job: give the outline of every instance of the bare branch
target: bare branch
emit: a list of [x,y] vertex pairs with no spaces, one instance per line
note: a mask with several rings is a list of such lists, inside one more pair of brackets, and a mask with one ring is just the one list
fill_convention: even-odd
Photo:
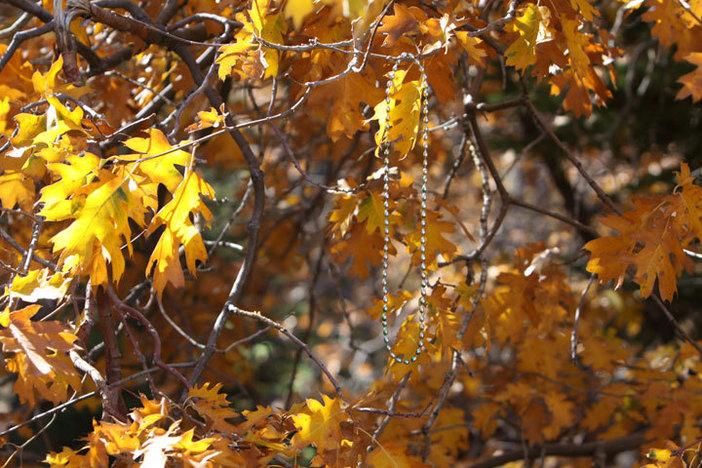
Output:
[[341,385],[337,381],[331,373],[318,357],[312,352],[308,345],[302,341],[280,324],[256,312],[245,311],[230,304],[229,309],[233,315],[244,316],[261,322],[272,328],[276,329],[287,337],[303,350],[315,363],[325,375],[333,386],[338,396],[343,400],[345,399]]
[[[579,444],[570,443],[547,444],[532,446],[527,449],[527,458],[534,458],[542,456],[577,457],[587,457],[599,452],[608,455],[614,454],[630,450],[634,450],[646,443],[644,432],[634,434],[613,439]],[[489,468],[498,467],[514,461],[522,460],[525,456],[523,449],[517,449],[468,465],[468,468]]]

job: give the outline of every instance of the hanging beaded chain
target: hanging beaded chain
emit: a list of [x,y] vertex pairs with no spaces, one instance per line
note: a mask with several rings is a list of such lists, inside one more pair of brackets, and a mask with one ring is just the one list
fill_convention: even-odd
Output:
[[[384,210],[384,239],[382,267],[382,290],[383,296],[382,331],[386,348],[390,356],[394,361],[407,365],[416,361],[423,350],[425,333],[425,320],[427,305],[428,273],[426,263],[426,228],[428,153],[428,84],[425,70],[417,58],[407,54],[403,54],[398,57],[388,78],[385,96],[386,107],[385,130],[385,140],[382,144],[383,164],[383,190],[382,195]],[[400,60],[409,58],[414,60],[421,72],[423,83],[421,102],[421,111],[423,118],[422,138],[423,148],[422,173],[420,199],[421,203],[420,214],[420,263],[421,287],[418,310],[419,320],[418,342],[415,352],[409,359],[400,357],[393,352],[389,337],[388,324],[387,320],[389,309],[388,272],[388,264],[390,240],[389,217],[389,179],[390,163],[389,159],[391,147],[389,136],[391,128],[390,111],[390,96],[394,79]]]

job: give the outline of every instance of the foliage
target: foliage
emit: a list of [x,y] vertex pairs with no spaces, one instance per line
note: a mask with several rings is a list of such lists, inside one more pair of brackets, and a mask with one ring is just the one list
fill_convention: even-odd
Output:
[[[675,0],[565,0],[493,2],[352,0],[144,1],[6,1],[0,7],[0,213],[2,304],[0,335],[3,354],[1,451],[5,464],[89,467],[250,466],[486,467],[542,461],[553,466],[698,466],[702,437],[702,341],[695,340],[702,322],[696,316],[702,237],[702,188],[696,183],[702,142],[702,1]],[[392,351],[409,357],[422,341],[424,351],[409,366],[388,358],[377,321],[383,313],[379,272],[388,235]],[[424,336],[417,321],[424,236],[430,287]],[[429,148],[428,204],[422,200],[422,149]],[[391,147],[386,208],[381,146]],[[429,131],[425,141],[423,96],[428,89]]]

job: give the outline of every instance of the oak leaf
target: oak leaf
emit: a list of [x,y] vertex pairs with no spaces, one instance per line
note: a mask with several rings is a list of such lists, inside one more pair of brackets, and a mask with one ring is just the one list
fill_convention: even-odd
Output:
[[406,37],[412,34],[420,32],[419,23],[416,17],[412,14],[412,10],[417,10],[421,15],[422,11],[415,7],[407,7],[399,3],[393,4],[394,15],[388,15],[383,19],[383,23],[378,29],[378,33],[386,35],[383,46],[392,46],[402,37]]
[[226,394],[219,392],[222,386],[221,382],[210,387],[210,383],[206,383],[201,386],[194,386],[189,391],[186,406],[192,408],[202,417],[207,421],[208,426],[211,426],[215,430],[227,434],[233,434],[236,428],[225,419],[237,417],[238,413],[231,408],[229,403],[226,398]]
[[334,450],[342,443],[342,433],[340,425],[350,421],[348,416],[341,406],[341,401],[338,397],[333,399],[322,394],[322,401],[311,399],[306,399],[306,408],[301,412],[292,416],[292,421],[298,431],[292,439],[292,444],[297,448],[301,449],[311,444],[315,445],[319,451]]
[[83,274],[90,275],[94,285],[104,284],[108,281],[107,262],[111,264],[112,277],[115,282],[119,281],[124,271],[125,263],[122,247],[126,245],[131,254],[130,227],[128,221],[130,217],[136,220],[138,224],[143,225],[143,211],[139,210],[140,203],[133,203],[134,197],[126,180],[102,169],[98,174],[99,180],[90,184],[82,189],[83,197],[74,195],[70,203],[57,203],[46,207],[39,213],[51,221],[58,221],[70,218],[75,218],[70,225],[51,238],[55,252],[61,252],[60,257],[64,273]]
[[150,136],[146,138],[130,138],[123,144],[139,154],[120,156],[119,161],[136,161],[132,164],[128,164],[130,169],[139,171],[150,179],[155,184],[161,183],[172,193],[184,177],[178,167],[185,167],[190,159],[190,154],[171,145],[164,134],[159,129],[149,129],[145,132]]
[[80,376],[66,354],[70,351],[80,349],[74,343],[77,339],[67,326],[57,321],[47,321],[39,322],[30,320],[40,310],[40,305],[33,305],[11,312],[6,309],[0,316],[0,326],[6,327],[0,333],[0,339],[4,353],[10,353],[14,355],[5,358],[7,369],[19,374],[14,388],[21,401],[35,405],[35,389],[40,396],[55,403],[67,400],[69,386],[78,392],[82,386]]
[[256,38],[259,37],[271,43],[283,44],[283,34],[286,30],[285,21],[280,13],[272,13],[274,5],[267,0],[252,0],[250,9],[245,14],[241,13],[237,15],[237,20],[243,23],[243,27],[235,36],[236,43],[220,47],[221,55],[216,59],[219,66],[219,76],[222,81],[233,72],[243,78],[264,79],[278,75],[280,51],[257,44]]
[[407,454],[405,448],[397,443],[387,442],[382,444],[377,444],[369,454],[366,460],[366,466],[374,468],[423,468],[429,466],[416,457]]
[[[389,95],[389,109],[388,104],[385,100],[380,101],[374,108],[374,114],[370,121],[377,120],[380,129],[375,133],[376,155],[380,155],[380,149],[385,141],[391,145],[393,153],[399,154],[399,158],[404,158],[415,145],[419,129],[422,95],[423,88],[426,84],[419,81],[405,81],[408,70],[398,70],[394,75]],[[389,110],[390,130],[387,129],[387,121],[388,110]]]
[[518,37],[509,47],[505,52],[506,64],[522,70],[536,62],[536,45],[549,39],[551,35],[549,28],[550,11],[544,6],[539,6],[531,4],[524,9],[521,15],[516,18],[512,26],[513,30],[518,33]]
[[202,200],[202,197],[212,199],[214,195],[214,189],[196,173],[194,169],[189,169],[181,183],[176,188],[172,198],[157,214],[148,229],[147,235],[153,232],[162,225],[166,227],[149,259],[146,269],[147,275],[156,264],[153,276],[153,288],[160,296],[168,282],[179,288],[185,283],[180,261],[179,247],[184,246],[187,269],[194,275],[196,272],[196,261],[204,262],[207,258],[207,253],[200,233],[193,223],[193,216],[202,216],[206,222],[212,219],[212,214]]
[[691,269],[692,263],[683,250],[696,239],[702,239],[702,187],[695,185],[688,166],[684,162],[677,176],[678,186],[672,195],[633,199],[635,210],[626,212],[621,215],[611,214],[602,219],[603,224],[619,232],[618,236],[608,236],[590,241],[583,247],[592,253],[587,266],[588,271],[597,274],[601,282],[615,280],[615,287],[621,286],[628,268],[636,269],[633,280],[640,285],[642,297],[649,297],[657,280],[661,298],[670,302],[677,290],[676,281],[684,269]]
[[676,99],[684,99],[689,96],[690,96],[695,103],[702,99],[702,52],[694,52],[685,57],[685,60],[695,65],[697,68],[691,72],[682,76],[682,77],[677,81],[683,85],[676,95]]
[[57,300],[63,298],[72,280],[63,276],[60,272],[54,274],[47,268],[39,270],[37,269],[28,271],[25,276],[15,276],[9,288],[6,286],[4,295],[14,298],[18,298],[26,302],[35,303],[42,299]]

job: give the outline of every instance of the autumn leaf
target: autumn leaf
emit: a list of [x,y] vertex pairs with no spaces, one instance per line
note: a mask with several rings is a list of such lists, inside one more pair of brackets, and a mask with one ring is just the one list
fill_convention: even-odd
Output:
[[702,237],[702,224],[700,220],[702,213],[702,188],[693,184],[688,165],[683,163],[678,177],[679,187],[673,195],[634,199],[635,210],[618,215],[610,215],[602,219],[603,224],[619,232],[619,236],[606,236],[589,242],[583,247],[591,252],[591,257],[587,267],[588,271],[597,274],[602,283],[614,279],[616,287],[620,286],[629,267],[635,268],[633,280],[640,285],[642,296],[647,297],[651,294],[657,279],[661,298],[671,301],[677,290],[677,278],[681,275],[683,270],[691,268],[691,262],[683,250],[692,241]]
[[[437,254],[442,256],[446,260],[450,259],[457,249],[455,245],[444,236],[455,231],[454,223],[441,219],[443,214],[430,210],[426,212],[427,217],[426,238],[427,267],[431,269],[436,267],[437,263]],[[419,264],[421,253],[420,247],[421,241],[421,229],[418,224],[413,231],[407,235],[408,251],[412,253],[413,264]]]
[[[394,467],[523,464],[524,452],[557,446],[579,452],[581,461],[545,460],[545,464],[598,465],[602,446],[612,461],[620,449],[635,455],[630,464],[659,468],[695,465],[700,455],[702,371],[694,307],[702,231],[702,188],[696,185],[699,112],[690,106],[701,101],[702,0],[634,0],[620,4],[577,0],[538,2],[389,2],[385,0],[288,0],[141,2],[69,2],[70,27],[61,38],[59,1],[11,2],[0,22],[0,267],[3,286],[0,338],[5,364],[0,380],[12,381],[17,398],[3,398],[2,455],[18,466],[41,460],[55,467],[261,467],[279,465],[326,467]],[[618,289],[592,287],[576,253],[607,197],[629,209],[602,217],[601,236],[587,243],[589,272]],[[657,290],[667,302],[680,297],[674,315],[686,318],[684,339],[672,339],[643,299]],[[79,441],[42,457],[36,438]],[[74,61],[83,86],[67,85],[62,67]],[[382,193],[385,145],[391,152],[387,195]],[[388,354],[380,322],[384,303],[388,309]],[[577,149],[576,168],[560,155],[566,146]],[[422,203],[416,180],[424,175],[429,199]],[[424,174],[418,144],[426,143],[429,163]],[[681,164],[671,191],[666,188],[674,164]],[[430,134],[422,142],[425,108]],[[687,70],[670,74],[672,59]],[[682,101],[670,106],[671,88]],[[203,240],[210,227],[217,242]],[[67,410],[74,425],[61,425]]]
[[589,0],[569,0],[572,7],[576,10],[580,12],[586,21],[593,21],[594,17],[600,15],[597,9],[591,4]]
[[378,444],[369,454],[366,460],[366,465],[375,468],[423,468],[429,466],[416,457],[407,454],[402,446],[389,442],[382,444]]
[[468,36],[468,32],[464,31],[456,31],[455,34],[459,43],[473,61],[479,66],[483,64],[488,53],[480,46],[484,43],[480,38]]
[[335,208],[330,212],[328,217],[331,224],[330,228],[336,237],[342,238],[346,235],[356,213],[359,203],[357,198],[353,196],[344,196],[336,198]]
[[[139,154],[120,156],[120,161],[136,161],[128,166],[131,170],[137,170],[155,184],[162,184],[172,193],[184,177],[178,167],[184,168],[190,160],[190,154],[180,149],[174,148],[168,141],[165,135],[159,129],[150,129],[145,132],[150,136],[146,138],[130,138],[123,144]],[[152,188],[154,194],[156,188]]]
[[285,7],[284,12],[287,17],[291,18],[295,29],[299,30],[303,23],[303,20],[310,14],[314,12],[315,8],[315,4],[314,0],[287,0]]
[[221,382],[210,387],[210,383],[206,383],[201,386],[194,386],[188,393],[187,406],[195,410],[201,417],[205,418],[208,424],[215,430],[225,433],[230,434],[234,433],[235,429],[233,425],[225,420],[237,416],[237,412],[230,408],[230,404],[226,398],[226,394],[220,393],[222,386]]
[[683,85],[676,95],[676,99],[684,99],[691,96],[694,103],[702,99],[702,52],[694,52],[685,57],[684,59],[698,67],[693,71],[683,76],[677,81]]
[[301,449],[311,444],[315,445],[318,450],[332,450],[339,446],[342,442],[341,424],[349,422],[349,418],[341,406],[341,400],[337,398],[333,399],[322,394],[322,401],[311,399],[306,399],[306,407],[304,411],[292,416],[292,420],[298,431],[293,438],[292,444]]
[[184,278],[180,262],[180,246],[184,247],[187,269],[195,275],[197,261],[204,262],[207,258],[207,253],[200,233],[193,223],[193,216],[202,216],[206,222],[212,219],[212,214],[200,197],[212,199],[214,195],[214,189],[197,174],[195,170],[190,169],[175,190],[173,197],[156,215],[147,233],[150,234],[160,226],[164,225],[166,229],[162,234],[147,264],[146,270],[147,274],[151,271],[154,265],[153,282],[154,289],[160,296],[168,282],[179,288],[184,284]]
[[386,35],[383,45],[388,46],[392,46],[398,41],[400,37],[405,37],[409,36],[413,33],[419,32],[419,23],[411,12],[412,9],[419,10],[415,7],[407,7],[399,3],[393,4],[394,15],[387,15],[383,20],[383,24],[378,29],[378,33]]
[[5,358],[7,369],[18,374],[14,389],[22,401],[33,406],[36,400],[35,391],[44,399],[57,403],[68,400],[68,386],[79,392],[81,386],[81,378],[66,354],[70,351],[79,349],[74,343],[77,339],[64,324],[58,321],[48,321],[38,322],[30,320],[40,309],[41,305],[33,305],[12,312],[7,309],[0,314],[0,325],[5,327],[0,333],[0,339],[4,353],[10,353],[14,355]]
[[125,262],[121,247],[126,246],[131,253],[131,229],[128,222],[130,217],[143,225],[143,212],[129,203],[134,199],[125,180],[105,170],[98,172],[99,181],[93,182],[83,188],[85,196],[78,199],[46,206],[40,213],[49,221],[58,221],[70,218],[75,218],[70,225],[51,238],[54,251],[61,253],[60,258],[65,273],[90,275],[94,285],[108,283],[107,263],[111,263],[111,273],[114,281],[118,282],[124,272]]
[[272,6],[268,0],[254,0],[246,15],[242,14],[237,15],[237,19],[242,22],[244,26],[235,36],[236,43],[229,45],[225,45],[220,48],[221,55],[216,59],[219,66],[219,76],[222,81],[233,72],[245,78],[264,79],[277,76],[279,67],[279,51],[257,44],[255,38],[259,37],[271,43],[278,44],[283,42],[283,34],[286,28],[282,16],[278,13],[271,13]]
[[[390,107],[383,99],[374,108],[374,116],[369,120],[377,120],[379,129],[375,136],[376,148],[376,155],[378,155],[384,141],[391,143],[392,149],[401,158],[407,155],[414,146],[417,139],[421,109],[422,89],[426,84],[419,81],[404,81],[408,70],[398,70],[394,75],[390,96]],[[390,130],[387,129],[387,119],[386,118],[389,109]]]
[[219,113],[215,108],[210,108],[210,110],[198,112],[199,121],[187,127],[185,131],[192,132],[209,128],[218,128],[223,125],[226,118],[226,113]]
[[506,64],[517,68],[523,70],[528,66],[536,62],[536,44],[550,39],[551,33],[548,26],[550,15],[549,9],[543,6],[528,5],[523,11],[520,16],[516,18],[512,28],[519,36],[508,48],[505,53],[506,59]]
[[687,466],[682,459],[682,450],[674,443],[670,441],[665,442],[666,449],[658,449],[654,448],[650,449],[646,457],[655,462],[651,464],[645,465],[645,467],[658,468],[684,468]]
[[66,277],[61,273],[53,273],[47,268],[39,270],[29,270],[25,276],[15,276],[9,288],[6,286],[4,295],[13,298],[18,298],[26,302],[34,303],[40,300],[57,300],[64,297],[72,280]]
[[590,66],[590,61],[585,51],[589,45],[588,36],[577,30],[581,24],[576,20],[562,19],[562,31],[566,38],[566,43],[568,47],[569,59],[576,75],[583,77],[587,75]]
[[0,176],[0,201],[3,207],[12,208],[18,206],[24,210],[30,210],[34,199],[34,184],[32,180],[19,172],[10,171],[6,171],[6,173]]
[[[382,257],[383,245],[384,245],[382,236],[378,233],[368,233],[363,223],[354,223],[348,233],[346,238],[338,242],[331,247],[331,254],[341,263],[351,260],[349,268],[350,273],[362,279],[367,278],[370,274],[370,269],[380,265]],[[391,242],[388,249],[389,255],[395,255],[397,251]]]

